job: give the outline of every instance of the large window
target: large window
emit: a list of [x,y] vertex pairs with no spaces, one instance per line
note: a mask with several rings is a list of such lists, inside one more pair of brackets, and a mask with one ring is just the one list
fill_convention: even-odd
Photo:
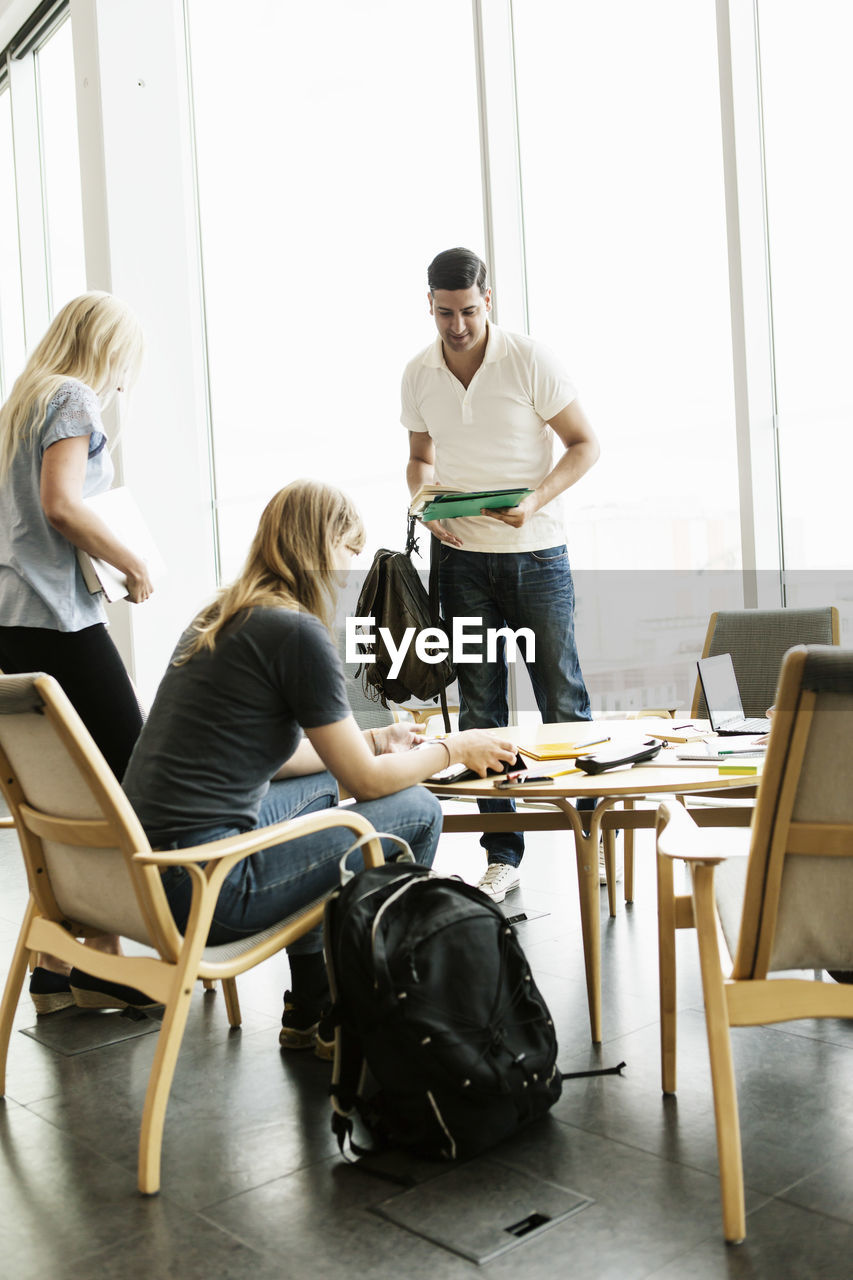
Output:
[[11,114],[11,95],[8,90],[0,93],[0,399],[7,395],[24,362],[24,331],[16,196],[14,180],[15,172]]
[[434,334],[426,303],[426,266],[437,251],[458,243],[482,248],[483,234],[471,6],[448,0],[414,5],[388,0],[296,6],[252,0],[236,8],[229,0],[189,0],[190,28],[218,515],[223,576],[231,576],[239,566],[263,503],[283,484],[304,474],[322,477],[351,491],[368,520],[369,552],[381,545],[399,545],[405,530],[407,437],[399,422],[399,387],[403,366]]
[[817,0],[808,6],[808,27],[803,26],[803,5],[789,0],[762,1],[758,8],[763,96],[769,240],[784,545],[789,603],[836,602],[847,616],[847,630],[853,623],[853,542],[850,535],[849,457],[853,420],[853,385],[849,374],[853,341],[853,238],[853,169],[850,162],[850,122],[853,117],[853,90],[849,70],[853,38],[853,9],[847,0]]
[[41,136],[51,310],[54,314],[67,301],[85,290],[86,283],[73,53],[70,21],[65,20],[35,54]]
[[738,488],[719,95],[714,5],[685,5],[679,0],[604,0],[594,5],[581,0],[525,0],[514,12],[530,331],[558,351],[578,385],[580,399],[602,441],[602,460],[566,497],[570,557],[577,573],[579,648],[594,705],[621,708],[652,703],[687,704],[699,649],[710,608],[741,603]]

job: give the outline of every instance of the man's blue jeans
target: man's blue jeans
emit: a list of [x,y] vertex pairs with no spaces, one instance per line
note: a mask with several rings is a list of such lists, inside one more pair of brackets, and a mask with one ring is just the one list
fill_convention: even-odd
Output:
[[[529,661],[523,638],[518,646],[528,670],[536,701],[544,722],[590,720],[590,702],[579,663],[574,636],[574,588],[566,549],[564,545],[527,553],[493,553],[473,552],[442,546],[440,550],[440,591],[443,615],[449,626],[456,617],[480,618],[484,634],[488,628],[530,628],[535,636],[535,660]],[[480,660],[456,664],[460,698],[460,729],[506,726],[508,717],[506,644],[500,638],[495,662],[485,662],[485,647]],[[480,843],[486,849],[489,861],[520,865],[525,843],[521,832],[484,834]],[[480,800],[480,812],[491,813],[515,811],[511,800]]]
[[[315,900],[339,883],[339,860],[357,837],[345,828],[332,828],[257,852],[236,865],[226,879],[218,899],[208,940],[211,945],[234,941],[265,929]],[[418,863],[431,866],[442,827],[442,810],[436,798],[421,786],[413,786],[383,798],[350,806],[372,823],[375,829],[397,835],[408,842]],[[260,807],[257,828],[305,814],[334,807],[338,802],[338,787],[331,774],[324,772],[273,782]],[[185,927],[191,900],[190,875],[182,868],[168,868],[162,879],[171,911],[181,930]],[[236,834],[239,828],[219,826],[186,831],[172,841],[158,841],[160,847],[178,849]],[[322,950],[322,930],[317,927],[287,948],[289,954],[306,954]],[[354,871],[364,867],[360,850],[349,859],[348,867]],[[398,844],[383,842],[386,858],[400,853]]]

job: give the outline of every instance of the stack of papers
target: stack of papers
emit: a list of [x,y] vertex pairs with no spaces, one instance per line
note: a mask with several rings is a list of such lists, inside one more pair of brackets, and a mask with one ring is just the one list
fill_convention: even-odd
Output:
[[[102,519],[118,539],[145,561],[153,582],[157,584],[166,572],[166,566],[131,492],[123,485],[102,493],[85,499],[85,504]],[[128,595],[127,578],[110,564],[77,548],[77,558],[87,588],[92,595],[103,591],[105,599],[111,603]]]
[[682,743],[695,742],[701,740],[711,732],[709,725],[705,722],[704,727],[690,723],[677,724],[673,721],[664,719],[645,719],[640,722],[643,730],[648,736],[667,742]]
[[746,760],[754,761],[763,758],[766,754],[766,746],[750,744],[729,748],[716,749],[715,744],[709,744],[705,750],[685,751],[678,751],[674,754],[679,762],[693,762],[711,764],[721,764],[734,765]]

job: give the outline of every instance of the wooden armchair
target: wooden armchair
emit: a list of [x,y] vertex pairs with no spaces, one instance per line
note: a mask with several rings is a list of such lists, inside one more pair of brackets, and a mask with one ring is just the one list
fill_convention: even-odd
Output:
[[[820,969],[853,971],[853,723],[853,653],[826,645],[791,649],[782,668],[767,756],[757,798],[746,857],[728,858],[720,849],[720,833],[699,829],[678,803],[659,807],[657,842],[662,1070],[663,1091],[671,1094],[676,1088],[675,934],[677,928],[697,929],[713,1087],[725,1239],[740,1242],[746,1235],[740,1132],[729,1028],[817,1017],[853,1017],[853,986],[818,981]],[[674,895],[672,859],[684,859],[692,873],[692,894]]]
[[[701,657],[731,653],[746,716],[763,716],[774,700],[783,658],[788,649],[796,645],[811,644],[839,645],[840,641],[839,615],[834,605],[813,608],[793,609],[784,608],[767,610],[747,609],[714,612],[710,617]],[[634,869],[633,833],[626,828],[624,859],[624,891],[626,903],[633,901]],[[741,817],[736,813],[739,806],[749,807],[750,801],[745,798],[734,802],[726,796],[718,814],[721,825],[748,825],[748,815]],[[695,685],[690,719],[707,719],[707,711],[698,676]],[[715,798],[707,796],[686,801],[688,808],[715,806]],[[608,876],[608,890],[610,897],[610,914],[614,915],[614,897]],[[665,710],[638,712],[640,716],[670,714]]]
[[[143,1194],[159,1191],[162,1134],[169,1093],[196,979],[222,981],[230,1026],[241,1024],[235,977],[276,953],[323,921],[323,899],[260,933],[228,945],[206,946],[206,939],[223,880],[237,862],[264,848],[325,828],[346,827],[357,837],[374,832],[362,815],[343,809],[325,811],[195,847],[166,852],[153,852],[130,804],[67,697],[53,677],[32,674],[0,677],[0,783],[18,832],[31,892],[0,1006],[0,1096],[5,1092],[5,1067],[13,1019],[31,954],[44,951],[100,979],[140,989],[166,1006],[143,1108],[137,1182]],[[184,936],[179,932],[168,908],[159,869],[173,865],[185,866],[192,880],[192,906]],[[116,933],[151,948],[151,956],[113,956],[88,947],[77,939]],[[363,853],[367,866],[383,863],[379,839],[369,841]]]
[[[711,613],[701,658],[727,653],[731,654],[745,715],[749,717],[763,716],[773,702],[785,652],[795,645],[838,645],[840,633],[838,612],[834,605],[816,608],[792,609],[784,608],[767,610],[747,609]],[[706,719],[708,714],[700,683],[697,676],[690,718]]]

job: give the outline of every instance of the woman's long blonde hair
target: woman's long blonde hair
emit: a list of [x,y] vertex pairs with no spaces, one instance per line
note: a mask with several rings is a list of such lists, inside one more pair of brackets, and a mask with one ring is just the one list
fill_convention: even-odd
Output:
[[120,386],[128,388],[137,377],[142,358],[143,338],[139,322],[127,305],[109,293],[94,291],[79,296],[65,305],[56,315],[16,381],[7,400],[0,410],[0,481],[6,476],[19,446],[33,438],[43,425],[49,402],[64,381],[72,377],[88,385],[100,398],[102,407],[106,406]]
[[194,634],[175,662],[180,665],[202,649],[212,650],[221,632],[239,614],[257,607],[283,607],[314,614],[330,629],[333,623],[337,593],[334,551],[342,543],[356,553],[364,547],[365,537],[363,522],[352,500],[338,489],[316,480],[298,479],[279,491],[264,508],[244,567],[238,578],[194,621]]

